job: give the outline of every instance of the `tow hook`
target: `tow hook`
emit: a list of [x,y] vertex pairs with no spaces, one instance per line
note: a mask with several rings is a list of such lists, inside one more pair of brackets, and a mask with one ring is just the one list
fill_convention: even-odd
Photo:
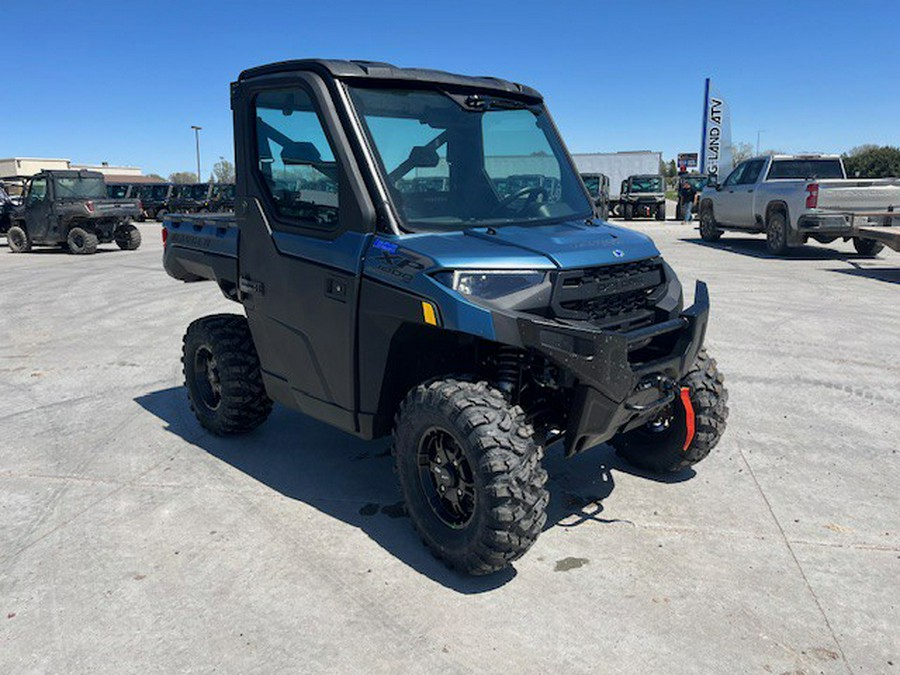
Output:
[[625,408],[634,412],[645,412],[669,403],[674,400],[678,388],[676,382],[670,378],[662,375],[657,375],[640,382],[634,392],[641,392],[653,388],[657,388],[663,395],[658,399],[650,403],[642,405],[631,403],[626,403]]
[[694,438],[696,431],[696,421],[694,408],[690,396],[690,391],[689,387],[681,387],[680,394],[680,398],[685,411],[686,431],[686,435],[683,447],[683,451],[687,451]]

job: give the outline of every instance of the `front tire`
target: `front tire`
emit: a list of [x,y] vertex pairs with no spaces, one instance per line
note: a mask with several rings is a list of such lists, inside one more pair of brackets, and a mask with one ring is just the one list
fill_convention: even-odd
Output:
[[766,223],[766,244],[768,250],[771,254],[781,256],[788,252],[787,233],[787,221],[784,212],[780,210],[775,210],[770,213]]
[[688,415],[682,400],[678,397],[660,417],[643,426],[613,438],[610,442],[622,458],[637,467],[655,473],[668,473],[682,470],[697,463],[706,457],[719,441],[726,428],[728,392],[724,385],[723,376],[718,372],[716,362],[702,348],[690,370],[679,384],[680,388],[687,388],[694,419],[694,436],[685,448],[688,437]]
[[21,253],[31,251],[31,241],[25,229],[19,226],[15,225],[9,228],[6,234],[9,251],[12,253]]
[[634,206],[629,203],[624,205],[624,219],[629,221],[634,219]]
[[72,227],[68,233],[66,242],[70,253],[78,255],[90,255],[96,253],[99,244],[99,240],[96,234],[89,232],[80,227]]
[[666,217],[666,206],[665,203],[657,205],[655,215],[655,219],[658,221],[665,221]]
[[549,496],[545,488],[547,475],[541,464],[543,450],[521,408],[510,404],[502,393],[487,383],[451,378],[419,385],[410,392],[402,404],[396,420],[393,448],[400,488],[412,523],[432,552],[454,569],[472,575],[490,574],[504,568],[520,557],[533,545],[545,522]]
[[884,248],[884,244],[875,240],[870,239],[854,238],[853,241],[853,245],[858,254],[867,257],[873,257],[878,255]]
[[247,320],[239,315],[224,314],[204,317],[191,323],[183,339],[183,371],[191,407],[201,425],[216,435],[229,435],[249,432],[263,423],[271,413],[272,403],[267,394],[262,378],[259,359],[255,349]]
[[141,244],[141,234],[139,229],[133,225],[129,223],[118,226],[114,232],[114,239],[121,250],[137,250]]

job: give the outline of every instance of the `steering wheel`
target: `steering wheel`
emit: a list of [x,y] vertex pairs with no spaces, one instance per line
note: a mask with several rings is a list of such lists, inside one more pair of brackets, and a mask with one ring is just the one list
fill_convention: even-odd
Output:
[[538,199],[547,195],[547,191],[542,186],[526,186],[500,200],[494,210],[495,213],[499,211],[520,199],[525,198],[524,204],[514,213],[517,215],[525,211],[531,204],[535,203]]

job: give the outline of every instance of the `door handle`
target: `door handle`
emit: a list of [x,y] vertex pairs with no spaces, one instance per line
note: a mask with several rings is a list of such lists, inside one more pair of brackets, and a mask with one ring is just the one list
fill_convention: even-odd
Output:
[[347,298],[347,283],[345,280],[335,277],[327,277],[325,281],[325,296],[341,302],[346,302]]

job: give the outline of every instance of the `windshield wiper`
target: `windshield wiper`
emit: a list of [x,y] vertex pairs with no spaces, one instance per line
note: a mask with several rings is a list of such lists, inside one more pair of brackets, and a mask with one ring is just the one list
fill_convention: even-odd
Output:
[[530,107],[524,102],[510,99],[489,97],[482,96],[476,94],[468,96],[465,100],[465,104],[470,108],[481,110],[509,110],[524,109]]

